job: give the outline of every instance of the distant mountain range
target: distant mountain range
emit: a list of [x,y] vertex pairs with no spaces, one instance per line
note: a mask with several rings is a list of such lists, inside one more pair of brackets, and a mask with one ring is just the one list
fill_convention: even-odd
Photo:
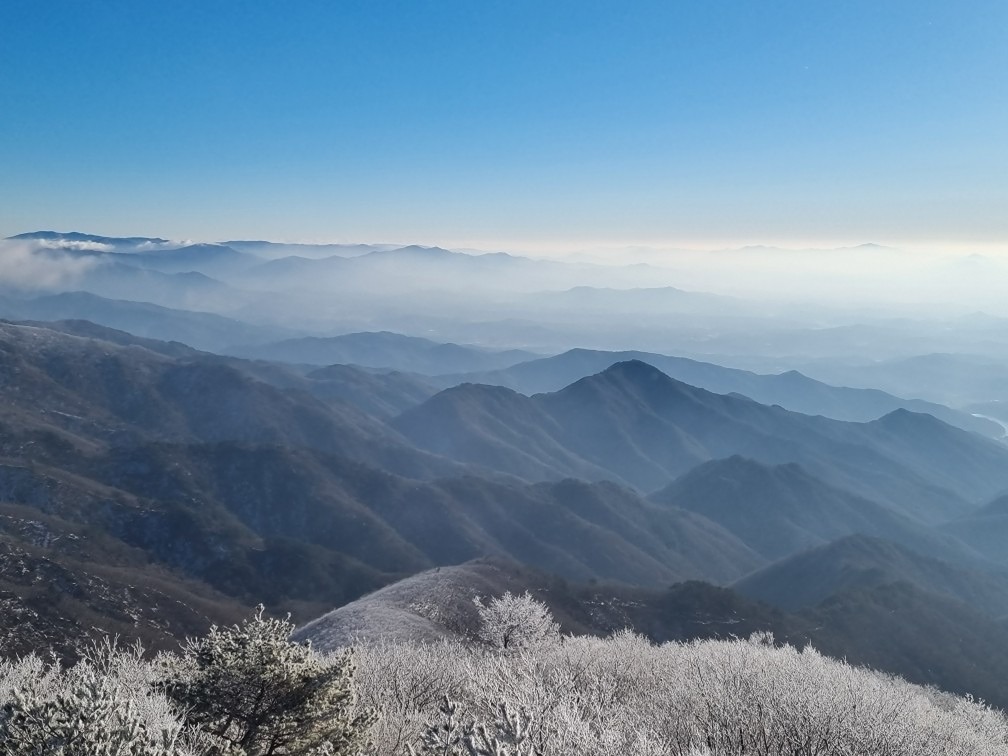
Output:
[[301,257],[317,259],[333,256],[353,257],[384,249],[395,248],[399,245],[376,244],[322,244],[282,243],[259,240],[229,240],[221,243],[234,249],[254,255],[260,259],[271,260],[286,257]]
[[103,236],[79,232],[60,232],[48,230],[28,232],[8,237],[14,240],[35,240],[56,243],[63,243],[87,245],[92,245],[96,248],[101,247],[134,249],[155,247],[171,244],[169,240],[153,237],[115,237]]
[[[554,391],[621,361],[636,359],[652,364],[678,380],[719,393],[738,393],[766,404],[776,404],[798,412],[860,422],[880,417],[900,407],[933,415],[952,425],[1001,439],[1005,434],[1003,423],[925,401],[899,398],[881,391],[830,386],[793,371],[777,375],[759,374],[689,359],[639,351],[611,352],[576,348],[555,356],[542,357],[527,351],[464,346],[386,332],[355,333],[332,336],[302,336],[290,330],[252,323],[210,312],[169,308],[142,302],[109,299],[81,291],[39,296],[0,294],[0,317],[16,320],[87,320],[149,338],[181,342],[196,348],[250,358],[317,366],[344,364],[422,374],[422,382],[442,387],[468,382],[507,386],[525,394]],[[139,271],[140,276],[165,274]]]
[[527,397],[505,388],[467,384],[448,389],[395,419],[393,425],[420,448],[464,462],[479,464],[534,480],[570,476],[618,480],[647,492],[658,489],[699,463],[736,454],[773,464],[797,462],[824,481],[872,499],[924,521],[935,522],[967,512],[976,502],[1008,488],[1008,447],[952,427],[926,415],[897,410],[876,421],[860,424],[803,415],[734,395],[719,395],[678,382],[641,361],[628,361],[582,379],[557,392]]
[[170,273],[180,273],[197,271],[208,276],[220,277],[234,275],[262,263],[262,259],[252,254],[239,251],[230,246],[221,244],[194,244],[172,249],[164,249],[132,254],[118,254],[115,259],[120,263]]
[[468,285],[478,290],[510,292],[564,287],[573,275],[575,285],[610,286],[615,278],[630,286],[648,286],[655,275],[668,277],[661,269],[635,265],[617,269],[610,266],[536,259],[504,253],[472,253],[418,245],[309,245],[236,240],[218,243],[173,242],[155,237],[111,237],[73,232],[39,231],[10,237],[13,241],[28,242],[69,254],[89,254],[106,262],[173,272],[188,271],[226,278],[226,283],[238,289],[258,291],[307,291],[349,294],[363,290],[375,294],[398,294],[424,289],[461,291]]
[[636,360],[652,365],[677,380],[721,394],[738,393],[764,404],[775,404],[797,412],[859,422],[871,420],[900,408],[933,415],[953,425],[1000,438],[1004,433],[998,424],[941,405],[914,399],[902,399],[875,389],[857,389],[831,386],[792,370],[775,376],[759,374],[684,358],[636,351],[613,352],[582,349],[573,349],[559,355],[530,360],[497,371],[440,376],[435,380],[444,387],[466,382],[506,386],[527,395],[556,391],[587,375],[601,371],[621,361]]
[[516,275],[554,276],[564,270],[565,264],[551,261],[538,261],[502,253],[470,254],[440,248],[410,245],[398,248],[379,248],[348,256],[341,252],[327,257],[294,255],[271,260],[251,269],[239,279],[246,286],[267,286],[281,290],[296,289],[342,291],[356,288],[371,291],[435,288],[445,290],[464,281],[478,281],[482,289],[516,289]]
[[144,302],[110,299],[80,291],[30,297],[18,297],[0,294],[0,317],[12,320],[54,321],[59,320],[85,320],[152,339],[181,342],[194,348],[212,351],[219,351],[238,343],[252,343],[259,340],[268,341],[291,336],[291,331],[269,326],[257,326],[213,313],[169,308]]
[[[751,261],[773,254],[789,269],[847,259],[846,270],[851,255],[907,263],[907,255],[867,246],[841,250],[746,250],[663,260],[669,266],[599,264],[412,245],[372,244],[288,244],[243,240],[212,243],[45,231],[24,233],[0,243],[0,289],[20,299],[81,291],[111,299],[155,304],[171,309],[212,313],[287,334],[261,335],[214,345],[213,349],[302,337],[392,331],[448,342],[555,354],[576,346],[615,351],[634,347],[638,354],[681,354],[716,363],[752,366],[763,373],[779,373],[793,367],[828,383],[877,389],[957,407],[1001,400],[1008,369],[964,366],[955,370],[896,368],[895,361],[932,354],[1000,355],[1008,348],[1003,319],[990,315],[940,317],[895,306],[854,308],[821,303],[795,285],[795,294],[806,301],[788,302],[789,293],[774,300],[737,293],[758,272]],[[714,266],[719,275],[696,276],[697,268]],[[982,275],[975,286],[987,286],[998,274]],[[193,346],[208,348],[208,341],[193,333]],[[743,279],[727,289],[719,288],[726,277]],[[443,372],[484,372],[495,367],[439,371]],[[84,313],[65,313],[61,317],[84,318]],[[817,413],[813,406],[793,408]],[[565,384],[536,389],[556,390]]]
[[[1008,359],[999,347],[993,354],[947,353],[933,353],[875,362],[869,364],[839,365],[824,361],[808,365],[807,370],[830,381],[841,381],[848,385],[880,387],[898,393],[915,395],[941,402],[966,405],[997,400],[1008,403]],[[1006,329],[1003,322],[998,329],[1003,334]]]
[[523,350],[492,350],[476,347],[439,343],[427,339],[386,332],[372,333],[356,333],[330,337],[305,337],[258,345],[231,347],[227,352],[241,357],[320,366],[348,364],[418,373],[430,376],[445,372],[464,372],[496,369],[533,359],[539,356]]

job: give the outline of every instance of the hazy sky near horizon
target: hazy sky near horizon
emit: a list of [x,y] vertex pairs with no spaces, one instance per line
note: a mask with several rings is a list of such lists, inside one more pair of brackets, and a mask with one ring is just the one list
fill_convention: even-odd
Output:
[[267,2],[88,0],[8,0],[0,5],[0,104],[0,236],[41,228],[196,239],[263,238],[296,241],[389,241],[524,250],[633,245],[712,247],[743,244],[836,245],[870,241],[895,245],[1008,250],[1008,4],[1001,0],[948,1],[908,0],[570,2],[522,0]]

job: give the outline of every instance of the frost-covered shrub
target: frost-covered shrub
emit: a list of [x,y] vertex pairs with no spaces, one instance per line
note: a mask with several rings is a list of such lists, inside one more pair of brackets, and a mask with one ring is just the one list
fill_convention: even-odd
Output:
[[261,606],[252,618],[230,628],[213,627],[206,636],[188,641],[181,657],[165,656],[158,659],[162,675],[157,687],[176,703],[188,723],[199,728],[214,742],[210,753],[236,753],[250,756],[292,754],[351,754],[363,747],[371,715],[357,709],[352,682],[354,667],[349,651],[322,657],[309,647],[288,641],[294,626],[289,622],[265,617]]
[[[971,699],[944,694],[822,656],[814,650],[774,645],[770,637],[655,646],[639,635],[624,631],[610,638],[568,637],[560,644],[545,644],[506,654],[482,646],[388,643],[361,649],[359,676],[381,716],[374,752],[385,756],[441,754],[459,756],[487,753],[518,756],[799,756],[1008,756],[1008,724],[1003,714]],[[412,665],[418,671],[409,684],[424,694],[413,698],[409,727],[396,730],[394,723],[404,715],[388,671],[402,664]],[[502,727],[508,720],[520,722],[520,738],[510,738]],[[397,737],[386,740],[381,734],[395,731]],[[429,674],[427,686],[418,677]]]
[[529,736],[530,717],[527,712],[510,708],[507,704],[500,704],[497,717],[492,724],[471,720],[465,721],[458,702],[452,701],[446,697],[438,709],[442,720],[427,727],[420,740],[418,748],[409,746],[410,756],[503,756],[537,756],[540,752],[534,748]]
[[478,636],[481,640],[498,649],[514,651],[556,641],[559,637],[559,628],[545,604],[535,600],[528,591],[521,595],[516,595],[506,592],[500,597],[491,598],[487,604],[478,597],[474,598],[474,602],[479,611],[480,625]]
[[188,642],[182,655],[162,654],[152,662],[145,660],[139,646],[124,649],[109,641],[86,648],[81,661],[68,668],[30,656],[15,662],[0,662],[0,756],[285,756],[342,756],[361,752],[372,716],[356,706],[352,682],[353,666],[349,652],[324,656],[288,640],[291,624],[263,617],[261,609],[251,620],[230,629],[213,628],[206,637]]
[[467,665],[464,659],[475,651],[460,642],[444,640],[430,643],[395,643],[384,641],[360,645],[354,652],[360,669],[367,669],[367,674],[356,674],[355,683],[360,707],[365,710],[380,710],[382,714],[372,725],[370,733],[377,754],[395,754],[404,752],[408,743],[418,742],[427,728],[431,714],[446,696],[454,699],[466,686]]
[[150,668],[142,659],[139,647],[120,649],[112,642],[86,648],[83,659],[67,670],[56,664],[47,665],[34,655],[0,667],[0,754],[7,756],[190,756],[197,741],[174,714],[165,698],[150,689]]

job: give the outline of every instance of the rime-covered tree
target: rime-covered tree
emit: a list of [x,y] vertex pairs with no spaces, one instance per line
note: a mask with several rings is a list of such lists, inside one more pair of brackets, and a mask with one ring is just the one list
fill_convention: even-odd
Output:
[[528,591],[521,595],[514,595],[508,592],[485,603],[478,597],[473,598],[478,609],[480,619],[479,638],[493,647],[505,650],[519,650],[553,642],[559,639],[559,628],[545,604],[535,600]]
[[28,656],[15,663],[5,663],[0,671],[0,753],[4,756],[195,756],[198,734],[186,731],[164,697],[149,689],[150,668],[142,658],[139,646],[121,650],[113,641],[87,646],[80,662],[67,669],[57,664],[46,665],[36,656]]
[[371,715],[357,710],[352,682],[354,667],[349,650],[326,658],[316,653],[309,646],[292,643],[289,639],[293,626],[290,622],[264,617],[261,605],[253,617],[231,628],[213,627],[206,636],[188,641],[181,657],[162,657],[164,675],[159,687],[178,705],[187,722],[200,728],[216,741],[214,753],[265,756],[356,753],[364,744]]

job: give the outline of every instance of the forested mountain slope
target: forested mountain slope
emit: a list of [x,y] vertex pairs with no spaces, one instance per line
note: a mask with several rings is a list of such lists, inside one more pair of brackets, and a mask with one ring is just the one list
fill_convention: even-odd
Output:
[[767,465],[737,456],[701,464],[650,497],[653,501],[690,510],[719,523],[767,559],[777,560],[855,533],[884,538],[920,552],[959,562],[983,562],[981,555],[955,538],[941,533],[917,520],[870,500],[824,483],[797,464]]
[[465,385],[447,390],[393,420],[393,425],[420,447],[436,453],[532,479],[548,479],[572,475],[617,479],[647,492],[660,488],[701,462],[740,454],[768,464],[798,462],[816,477],[926,522],[937,522],[969,511],[975,502],[1008,488],[1008,447],[952,427],[932,418],[900,410],[871,423],[851,423],[803,415],[733,395],[719,395],[678,382],[645,363],[630,361],[582,379],[557,392],[526,397],[503,388]]

